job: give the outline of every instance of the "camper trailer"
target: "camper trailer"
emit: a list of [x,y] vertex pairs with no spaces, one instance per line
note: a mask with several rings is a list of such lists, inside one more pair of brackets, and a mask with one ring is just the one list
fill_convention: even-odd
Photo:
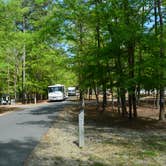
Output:
[[58,84],[54,85],[48,86],[48,100],[51,101],[62,101],[66,99],[66,95],[65,86],[60,84]]

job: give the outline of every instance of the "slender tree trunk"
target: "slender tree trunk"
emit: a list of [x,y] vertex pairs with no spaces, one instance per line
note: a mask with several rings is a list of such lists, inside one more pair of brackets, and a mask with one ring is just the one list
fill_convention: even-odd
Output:
[[117,104],[119,116],[121,113],[121,108],[120,110],[121,106],[120,95],[120,90],[121,89],[117,88]]
[[[124,84],[123,86],[123,82],[119,82],[120,86],[120,90],[119,88],[120,93],[121,105],[122,112],[122,116],[125,116],[127,114],[126,103],[126,91],[124,87],[123,89]],[[120,53],[118,53],[116,65],[118,69],[118,72],[121,77],[123,77],[122,64],[121,66],[122,61],[121,63]],[[121,48],[117,48],[117,50],[119,49]]]
[[14,79],[14,98],[16,102],[17,99],[17,77],[18,71],[17,64],[15,64],[15,68]]
[[[99,14],[98,7],[101,2],[101,0],[97,0],[95,1],[96,3],[96,10],[97,20],[96,29],[97,45],[98,50],[97,55],[97,59],[100,55],[101,44],[100,29],[100,19]],[[102,107],[102,111],[105,111],[105,108],[107,103],[106,88],[106,81],[105,77],[106,73],[105,74],[104,66],[98,61],[97,63],[98,67],[102,68],[101,77],[102,77],[102,81],[103,95]]]
[[155,27],[155,34],[157,35],[158,32],[157,27],[157,4],[156,0],[154,0],[154,13]]
[[104,80],[103,85],[103,100],[102,107],[103,109],[101,110],[105,111],[105,108],[107,104],[107,100],[106,87],[106,82]]
[[7,72],[7,93],[10,94],[10,72],[9,65],[8,63]]
[[16,48],[15,47],[13,52],[15,56],[15,63],[14,76],[14,97],[16,103],[17,100],[17,86],[18,80],[19,66],[18,56],[18,52]]
[[88,90],[88,96],[89,100],[92,100],[92,90],[91,86]]
[[[135,64],[134,59],[135,43],[135,39],[134,37],[130,37],[126,42],[126,45],[128,53],[128,59],[129,73],[130,87],[129,86],[128,91],[129,95],[128,93],[129,109],[129,117],[131,120],[132,116],[132,112],[135,118],[137,115],[136,103],[135,90],[136,87],[134,81],[134,66]],[[124,16],[126,27],[131,28],[130,25],[132,25],[131,22],[132,22],[131,18],[130,18],[133,13],[132,14],[131,7],[128,0],[123,0],[124,9],[123,13],[124,11]]]
[[122,112],[122,116],[125,116],[127,114],[126,103],[126,92],[124,88],[120,88],[120,92],[121,104]]
[[[132,109],[133,111],[133,116],[136,117],[137,117],[137,111],[136,102],[135,87],[134,83],[132,83],[131,88],[129,88],[129,101],[130,99],[129,104],[129,116],[130,120],[132,117]],[[134,44],[130,41],[129,45],[128,46],[128,52],[129,58],[128,62],[129,66],[129,77],[132,82],[133,82],[134,77]]]
[[[83,26],[82,22],[78,22],[79,34],[79,56],[82,56],[83,46]],[[79,73],[79,84],[82,85],[83,77],[82,73]],[[81,86],[80,91],[80,96],[79,97],[81,102],[83,98],[83,91],[84,91]],[[82,63],[82,62],[79,62],[79,66],[81,69]]]
[[132,95],[130,94],[128,94],[128,98],[129,112],[129,119],[132,119]]
[[137,91],[137,95],[136,102],[138,106],[140,103],[140,89],[141,91],[140,87],[140,83],[138,83]]
[[[141,69],[142,69],[140,65],[139,67],[138,72],[139,82],[138,80],[137,93],[136,104],[139,105],[140,96],[141,84],[141,79],[140,81],[142,74],[141,73]],[[139,65],[143,64],[142,63],[142,51],[140,47],[139,52]],[[142,27],[143,29],[143,24]],[[144,12],[144,11],[143,10],[143,12]]]
[[[136,91],[137,89],[136,96],[136,105],[139,105],[140,101],[140,97],[141,83],[142,71],[141,73],[142,65],[141,67],[142,61],[142,49],[140,46],[139,51],[139,61],[138,76],[139,80],[138,81],[138,85]],[[142,15],[141,26],[142,29],[144,29],[144,15]],[[142,11],[144,14],[145,10],[145,6],[142,7]]]
[[114,96],[113,89],[111,90],[112,92],[112,96],[111,94],[112,103],[111,101],[112,105],[112,112],[114,109]]
[[79,92],[80,96],[79,99],[80,97],[80,101],[82,101],[83,95],[83,91],[84,90],[80,89],[80,94]]
[[132,96],[133,106],[133,116],[136,117],[137,117],[137,111],[136,100],[136,96],[134,92]]
[[[22,102],[25,103],[26,101],[26,85],[25,87],[26,81],[26,51],[25,40],[24,43],[23,48],[22,63]],[[26,33],[25,22],[25,18],[23,15],[23,33],[25,34]]]
[[155,100],[155,104],[156,108],[159,108],[159,90],[157,88]]
[[98,89],[96,85],[94,88],[95,95],[96,97],[96,101],[99,106],[99,102]]
[[164,102],[164,88],[160,88],[160,109],[159,116],[159,120],[165,120],[165,112],[164,107],[165,109]]
[[[154,14],[155,26],[154,24],[155,28],[155,33],[157,39],[158,32],[158,28],[157,17],[158,17],[157,10],[157,0],[154,0]],[[157,89],[156,94],[155,102],[156,108],[159,108],[159,104],[160,106],[159,101],[160,101],[159,98],[159,89]],[[159,71],[158,70],[156,71],[159,76]]]
[[25,69],[25,65],[26,61],[25,63],[26,59],[26,53],[25,46],[24,44],[23,50],[22,63],[22,102],[25,103],[26,101],[26,92],[25,88],[26,76]]
[[[160,57],[161,63],[165,60],[164,59],[164,39],[163,24],[163,17],[161,8],[162,4],[162,0],[157,0],[158,8],[159,19],[160,27],[159,25],[160,35]],[[160,86],[160,107],[159,120],[165,120],[164,99],[164,85],[161,83]],[[162,82],[163,79],[164,73],[163,65],[161,64],[160,74],[160,78]]]

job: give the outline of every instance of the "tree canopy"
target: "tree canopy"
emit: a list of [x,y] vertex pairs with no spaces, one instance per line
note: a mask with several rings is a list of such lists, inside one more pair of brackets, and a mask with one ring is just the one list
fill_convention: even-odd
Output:
[[59,0],[0,0],[0,21],[1,19],[0,29],[0,93],[9,93],[16,98],[24,98],[26,93],[30,98],[35,94],[42,96],[46,95],[46,90],[48,85],[56,83],[61,83],[67,86],[73,85],[78,86],[81,90],[94,89],[96,97],[100,89],[103,93],[103,109],[106,104],[106,92],[108,88],[120,95],[119,96],[121,101],[122,113],[125,114],[126,110],[126,94],[128,94],[129,117],[137,116],[136,103],[141,89],[150,90],[156,90],[160,92],[160,110],[161,114],[160,118],[163,119],[164,105],[164,90],[166,83],[166,62],[165,58],[166,54],[165,48],[166,44],[166,28],[165,24],[166,20],[166,5],[165,1],[159,0],[135,0],[131,1],[127,0]]

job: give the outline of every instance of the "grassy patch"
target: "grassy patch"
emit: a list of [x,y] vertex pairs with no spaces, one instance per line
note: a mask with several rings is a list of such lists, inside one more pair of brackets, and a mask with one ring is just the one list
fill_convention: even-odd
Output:
[[104,163],[96,162],[95,163],[94,162],[92,166],[107,166],[109,165],[102,164]]
[[160,138],[156,137],[158,138],[155,137],[153,138],[149,138],[144,140],[144,144],[150,149],[152,149],[159,152],[166,152],[166,138]]
[[143,150],[139,152],[138,155],[142,157],[153,157],[157,156],[157,153],[155,151],[147,150]]

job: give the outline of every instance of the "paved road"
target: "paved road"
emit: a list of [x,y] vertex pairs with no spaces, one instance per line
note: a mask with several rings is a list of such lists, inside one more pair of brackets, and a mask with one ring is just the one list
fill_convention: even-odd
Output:
[[62,102],[58,102],[48,103],[36,106],[28,106],[20,111],[13,112],[0,117],[0,166],[23,166],[24,162],[35,146],[39,141],[43,134],[47,131],[50,126],[52,121],[55,120],[59,110],[66,105],[71,103],[69,101],[66,101]]

